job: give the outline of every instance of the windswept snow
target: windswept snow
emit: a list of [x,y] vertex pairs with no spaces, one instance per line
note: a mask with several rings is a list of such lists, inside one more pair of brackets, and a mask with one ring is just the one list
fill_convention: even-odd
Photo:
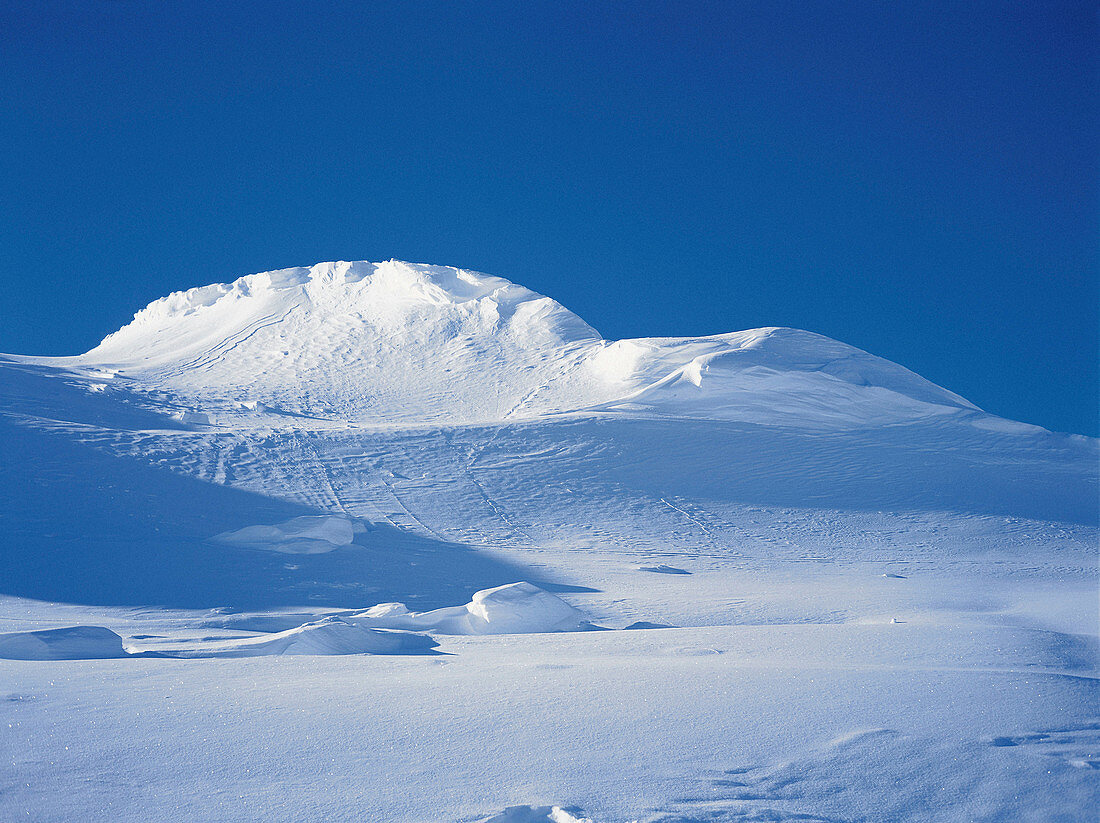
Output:
[[335,263],[250,275],[229,284],[217,284],[170,295],[139,311],[132,322],[87,354],[64,362],[83,368],[108,369],[171,392],[192,405],[208,404],[211,415],[231,404],[267,406],[302,415],[377,423],[500,420],[536,387],[557,376],[565,363],[580,356],[600,338],[589,326],[555,302],[502,279],[453,268],[391,263]]
[[396,823],[860,820],[868,823],[1087,820],[1100,802],[1098,441],[995,418],[900,366],[811,332],[771,327],[706,337],[607,341],[557,302],[499,278],[453,268],[392,262],[326,264],[259,274],[162,298],[86,355],[63,358],[0,355],[0,729],[5,728],[0,818],[52,821],[392,821]]
[[205,645],[202,649],[168,650],[160,652],[169,656],[185,658],[270,656],[277,655],[421,654],[427,652],[439,644],[425,635],[412,632],[368,628],[334,617],[329,617],[322,620],[305,624],[293,629],[264,636],[216,641]]
[[201,425],[210,425],[210,420],[207,414],[200,411],[182,410],[174,414],[173,418],[184,424]]
[[581,612],[554,595],[526,582],[519,582],[477,592],[466,606],[446,608],[421,613],[411,612],[401,603],[380,604],[364,611],[345,615],[344,619],[357,625],[405,629],[455,635],[519,634],[578,630],[588,625]]
[[595,823],[589,819],[576,816],[569,811],[557,806],[512,806],[480,822],[483,823]]
[[137,381],[148,390],[166,392],[188,407],[174,418],[190,425],[237,419],[244,412],[270,419],[273,413],[370,424],[482,423],[588,410],[696,417],[817,427],[852,426],[976,410],[969,402],[890,362],[813,333],[783,328],[768,328],[697,338],[650,338],[605,342],[590,326],[556,302],[500,278],[460,269],[391,261],[387,263],[341,262],[249,275],[229,284],[217,284],[171,294],[136,313],[134,320],[82,357],[33,360]]
[[27,660],[69,660],[118,658],[126,655],[121,636],[112,631],[100,626],[76,626],[64,628],[0,634],[0,659]]
[[680,575],[691,573],[683,569],[665,564],[658,564],[651,566],[643,566],[639,567],[641,571],[653,572],[654,573]]
[[[468,604],[418,612],[410,611],[405,604],[396,602],[378,604],[369,608],[325,614],[317,617],[337,617],[343,621],[360,627],[397,629],[446,635],[520,634],[584,630],[592,627],[581,612],[560,598],[527,582],[517,582],[475,592]],[[254,631],[278,631],[304,622],[302,612],[276,613],[249,613],[245,612],[206,618],[201,625],[206,627]]]
[[211,541],[218,543],[290,554],[315,554],[328,552],[351,544],[354,538],[354,527],[350,518],[334,515],[300,516],[279,524],[251,526],[217,535]]

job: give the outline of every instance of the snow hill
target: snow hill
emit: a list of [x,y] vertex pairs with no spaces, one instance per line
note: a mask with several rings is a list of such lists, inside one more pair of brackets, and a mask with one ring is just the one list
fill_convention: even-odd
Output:
[[1100,804],[1098,441],[997,418],[897,365],[811,332],[771,327],[706,337],[608,341],[560,304],[503,279],[453,268],[390,262],[287,268],[158,299],[89,353],[60,358],[0,354],[0,820],[67,822],[295,821],[693,823],[748,821],[1089,821]]
[[246,411],[264,410],[372,424],[483,423],[592,409],[810,425],[879,422],[974,408],[970,403],[897,365],[817,334],[784,328],[767,328],[699,338],[650,338],[605,342],[590,326],[556,302],[500,278],[454,268],[393,262],[338,262],[250,275],[229,284],[216,284],[168,295],[137,313],[133,321],[82,357],[57,359],[54,363],[132,379],[149,388],[171,391],[182,403],[223,414],[231,401]]

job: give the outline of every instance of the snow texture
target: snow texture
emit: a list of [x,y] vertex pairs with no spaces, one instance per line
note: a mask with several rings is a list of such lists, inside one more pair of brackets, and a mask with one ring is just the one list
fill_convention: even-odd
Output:
[[790,821],[1071,821],[1092,819],[1100,801],[1100,653],[1098,649],[1098,441],[993,417],[898,365],[811,332],[772,327],[705,337],[608,341],[560,304],[503,279],[460,269],[392,262],[327,263],[259,274],[158,299],[89,353],[65,358],[0,355],[0,798],[0,819],[59,822],[304,821],[559,823]]
[[260,525],[246,527],[217,535],[212,538],[213,542],[242,547],[267,550],[289,554],[312,554],[329,552],[337,548],[350,545],[354,537],[354,528],[350,518],[334,515],[300,516],[278,524],[267,526]]
[[364,611],[347,614],[343,618],[354,625],[405,629],[455,635],[517,634],[579,630],[587,625],[582,613],[559,598],[529,583],[519,582],[476,592],[470,603],[460,607],[443,608],[421,613],[410,612],[402,603],[380,604]]
[[282,414],[371,423],[481,423],[587,409],[752,421],[785,421],[814,426],[842,426],[975,409],[963,399],[894,364],[819,335],[793,329],[767,328],[701,338],[652,338],[609,342],[560,304],[500,278],[453,268],[392,262],[382,264],[341,262],[249,275],[229,284],[217,284],[168,295],[137,313],[133,321],[82,357],[49,359],[55,364],[141,381],[144,386],[171,392],[186,408],[173,414],[183,424],[207,425],[224,413]]
[[100,626],[76,626],[65,628],[0,634],[0,658],[19,660],[65,660],[118,658],[126,655],[121,637],[114,632]]
[[412,654],[424,653],[439,645],[430,638],[413,632],[372,629],[344,621],[337,617],[328,617],[316,622],[308,623],[292,629],[263,636],[218,641],[205,645],[199,651],[185,650],[164,653],[177,657],[241,657],[285,655]]

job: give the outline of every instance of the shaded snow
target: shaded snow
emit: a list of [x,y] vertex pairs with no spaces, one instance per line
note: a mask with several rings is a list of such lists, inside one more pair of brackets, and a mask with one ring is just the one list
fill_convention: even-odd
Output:
[[557,806],[513,806],[479,822],[483,823],[594,823],[590,819],[576,816],[569,811]]
[[126,655],[121,637],[113,631],[100,626],[76,626],[64,628],[0,634],[0,658],[15,660],[71,660],[120,658]]
[[329,552],[352,543],[355,532],[352,521],[346,517],[331,515],[301,516],[278,524],[251,526],[219,534],[212,538],[213,542],[242,547],[272,551],[289,554],[313,554]]

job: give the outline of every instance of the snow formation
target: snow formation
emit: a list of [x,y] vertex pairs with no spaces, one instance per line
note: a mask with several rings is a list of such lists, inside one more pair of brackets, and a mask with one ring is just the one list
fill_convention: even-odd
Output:
[[318,516],[300,516],[279,524],[250,526],[214,536],[211,541],[228,545],[274,551],[289,554],[307,554],[324,553],[352,543],[354,536],[354,526],[349,518],[337,515],[322,515]]
[[285,655],[415,654],[427,652],[439,644],[425,635],[412,632],[371,629],[348,622],[336,617],[328,617],[321,620],[304,624],[295,628],[262,636],[237,639],[220,640],[204,645],[200,650],[183,650],[162,652],[173,657],[243,657]]
[[0,355],[0,725],[4,730],[0,818],[51,821],[342,821],[572,823],[787,821],[1088,820],[1100,802],[1097,441],[997,418],[893,363],[813,333],[773,327],[706,337],[608,341],[558,303],[500,278],[454,268],[390,262],[288,268],[158,299],[88,354],[63,358]]
[[343,619],[356,625],[425,631],[455,635],[519,634],[578,630],[588,625],[582,613],[554,595],[524,581],[477,592],[466,606],[443,608],[421,613],[410,612],[403,603],[384,603],[366,610],[345,615]]
[[890,362],[813,333],[783,328],[766,328],[698,338],[652,338],[605,342],[588,324],[556,302],[500,278],[459,269],[389,261],[381,264],[341,262],[249,275],[229,284],[217,284],[168,295],[137,313],[133,321],[82,357],[57,359],[58,363],[142,381],[143,386],[171,391],[185,406],[176,419],[206,425],[210,412],[264,411],[374,424],[483,423],[594,409],[764,422],[784,421],[810,425],[867,423],[975,407],[963,399]]
[[96,626],[76,626],[64,628],[0,634],[0,659],[31,660],[69,660],[118,658],[126,655],[121,637],[108,629]]

